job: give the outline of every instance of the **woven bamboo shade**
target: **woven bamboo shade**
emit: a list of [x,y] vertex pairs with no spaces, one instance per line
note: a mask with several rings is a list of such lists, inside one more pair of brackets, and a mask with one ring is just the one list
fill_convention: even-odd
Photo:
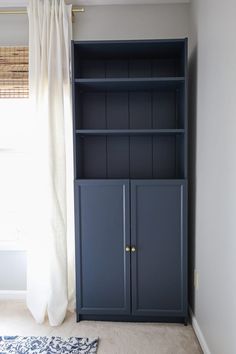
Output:
[[25,98],[29,97],[28,69],[29,63],[28,47],[0,47],[0,98]]

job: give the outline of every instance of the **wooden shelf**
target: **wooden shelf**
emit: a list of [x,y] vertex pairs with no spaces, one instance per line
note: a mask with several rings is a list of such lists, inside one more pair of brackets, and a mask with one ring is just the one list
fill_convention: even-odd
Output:
[[120,136],[125,135],[167,135],[181,134],[184,134],[185,130],[183,129],[124,129],[114,130],[106,129],[100,130],[90,129],[88,130],[82,129],[78,130],[76,130],[76,134],[78,134],[82,136],[93,135],[116,135]]
[[[154,179],[159,181],[157,182],[164,183],[172,182],[179,183],[185,183],[186,181],[186,179],[176,178],[162,179],[164,178],[156,178]],[[88,178],[84,179],[82,178],[78,178],[74,180],[75,185],[79,185],[81,182],[92,181],[90,182],[94,181],[96,184],[96,181],[108,180],[105,178]],[[153,180],[153,177],[149,177],[151,178],[145,178],[145,180]],[[116,178],[109,178],[110,181],[114,180],[115,181],[118,179]],[[144,179],[142,178],[136,178],[134,179],[142,181]],[[127,178],[120,178],[120,180],[127,180]]]
[[152,90],[159,89],[177,88],[185,82],[185,77],[170,77],[152,78],[146,77],[148,78],[121,78],[87,79],[75,79],[74,81],[77,86],[78,84],[80,88],[84,90],[97,90],[95,91],[104,90],[125,90],[127,91],[132,90],[136,91],[137,90]]

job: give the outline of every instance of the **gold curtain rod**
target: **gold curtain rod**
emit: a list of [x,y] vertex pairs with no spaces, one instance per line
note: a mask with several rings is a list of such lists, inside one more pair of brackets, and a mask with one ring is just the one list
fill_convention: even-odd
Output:
[[[25,10],[0,10],[0,14],[27,14],[27,11]],[[74,7],[76,8],[72,8],[72,13],[84,12],[86,10],[82,7]]]

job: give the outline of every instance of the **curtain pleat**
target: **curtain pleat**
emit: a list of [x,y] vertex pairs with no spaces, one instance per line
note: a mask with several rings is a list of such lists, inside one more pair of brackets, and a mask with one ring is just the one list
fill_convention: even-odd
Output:
[[71,100],[70,77],[70,46],[72,34],[71,21],[71,6],[65,5],[63,0],[30,0],[28,5],[29,27],[29,73],[30,99],[33,105],[35,134],[33,138],[33,147],[32,178],[36,184],[32,183],[32,197],[31,230],[28,237],[28,246],[27,303],[31,312],[38,323],[42,323],[47,315],[51,325],[58,325],[64,320],[68,305],[73,309],[74,299],[74,248],[73,236],[74,232],[73,221],[73,169]]

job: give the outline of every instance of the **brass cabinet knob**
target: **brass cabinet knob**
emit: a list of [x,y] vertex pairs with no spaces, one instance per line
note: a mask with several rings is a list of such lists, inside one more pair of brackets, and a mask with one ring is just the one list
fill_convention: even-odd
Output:
[[127,251],[125,252],[130,252],[130,247],[128,246],[126,246],[125,250]]
[[136,251],[136,248],[133,246],[132,245],[131,251],[134,252]]

